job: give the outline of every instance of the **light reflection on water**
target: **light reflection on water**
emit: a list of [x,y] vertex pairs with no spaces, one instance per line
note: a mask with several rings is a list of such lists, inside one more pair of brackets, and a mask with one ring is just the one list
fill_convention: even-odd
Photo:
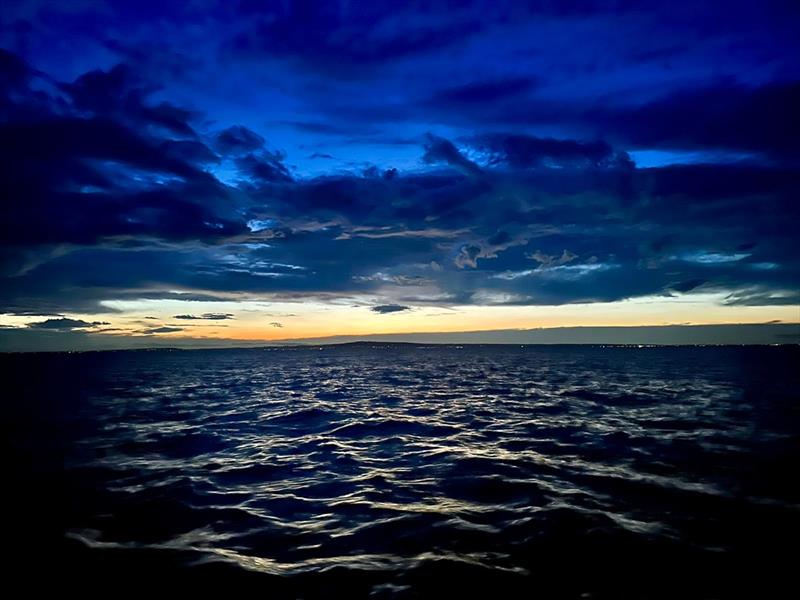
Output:
[[[112,574],[132,568],[141,555],[196,574],[223,562],[225,578],[246,571],[266,576],[276,594],[315,596],[322,586],[344,596],[421,597],[440,593],[441,580],[449,578],[453,589],[467,592],[530,580],[557,595],[636,596],[642,581],[655,579],[645,597],[670,596],[691,578],[698,578],[697,596],[732,593],[718,574],[755,557],[754,548],[776,548],[775,538],[791,538],[798,530],[798,496],[786,482],[787,470],[798,459],[798,378],[793,369],[797,348],[390,347],[352,346],[315,349],[136,352],[7,358],[21,382],[27,373],[47,371],[50,377],[10,387],[27,400],[20,422],[56,429],[63,463],[59,528],[65,532],[73,570],[94,564],[100,554]],[[679,577],[658,574],[668,564],[681,565]],[[628,565],[626,578],[613,575],[620,565]],[[22,427],[17,441],[36,433]]]

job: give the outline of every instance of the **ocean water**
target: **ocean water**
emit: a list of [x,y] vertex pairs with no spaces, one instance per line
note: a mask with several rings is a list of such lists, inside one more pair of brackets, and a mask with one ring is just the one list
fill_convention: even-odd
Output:
[[359,344],[308,348],[3,355],[3,424],[6,569],[33,588],[46,583],[107,597],[138,587],[156,590],[172,584],[188,589],[249,590],[264,598],[444,598],[469,597],[584,598],[680,598],[791,597],[795,594],[800,517],[800,349],[796,347],[659,348],[536,346],[428,346]]

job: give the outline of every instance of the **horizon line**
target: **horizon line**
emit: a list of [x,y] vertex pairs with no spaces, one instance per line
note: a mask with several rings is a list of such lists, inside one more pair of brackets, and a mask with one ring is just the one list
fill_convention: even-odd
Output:
[[34,336],[41,342],[46,339],[50,344],[38,347],[28,346],[19,339],[0,350],[4,353],[109,351],[114,350],[275,348],[342,345],[360,343],[426,345],[444,345],[603,346],[758,346],[797,345],[800,341],[800,322],[770,322],[766,323],[647,325],[625,326],[571,326],[439,332],[349,334],[270,340],[245,340],[233,338],[208,338],[149,336],[106,336],[80,331],[39,332],[18,330],[21,334]]

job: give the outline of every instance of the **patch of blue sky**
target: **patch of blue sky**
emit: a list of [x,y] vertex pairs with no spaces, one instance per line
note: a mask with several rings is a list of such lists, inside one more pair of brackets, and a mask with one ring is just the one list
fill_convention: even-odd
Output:
[[629,155],[639,168],[656,168],[673,165],[708,164],[727,164],[743,162],[756,162],[760,158],[755,154],[743,152],[723,151],[672,150],[656,149],[640,149],[627,151]]

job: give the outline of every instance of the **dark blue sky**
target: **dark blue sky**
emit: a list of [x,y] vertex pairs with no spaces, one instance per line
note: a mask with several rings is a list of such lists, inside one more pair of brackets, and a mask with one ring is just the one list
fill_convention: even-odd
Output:
[[[228,314],[214,337],[302,336],[354,332],[343,313],[367,324],[359,331],[437,330],[442,320],[421,318],[468,310],[449,330],[536,326],[552,307],[586,306],[585,312],[550,324],[599,324],[596,312],[623,302],[654,302],[661,310],[618,320],[621,325],[685,321],[680,303],[696,303],[696,323],[800,319],[800,251],[798,247],[800,163],[800,11],[796,2],[259,2],[162,2],[5,2],[0,13],[0,183],[3,201],[0,223],[0,312],[15,335],[35,329],[96,335],[201,336],[200,324],[168,314]],[[476,312],[478,307],[506,307],[514,313]],[[306,326],[291,326],[312,309]],[[235,310],[260,312],[260,322]],[[319,315],[331,309],[330,327]]]

